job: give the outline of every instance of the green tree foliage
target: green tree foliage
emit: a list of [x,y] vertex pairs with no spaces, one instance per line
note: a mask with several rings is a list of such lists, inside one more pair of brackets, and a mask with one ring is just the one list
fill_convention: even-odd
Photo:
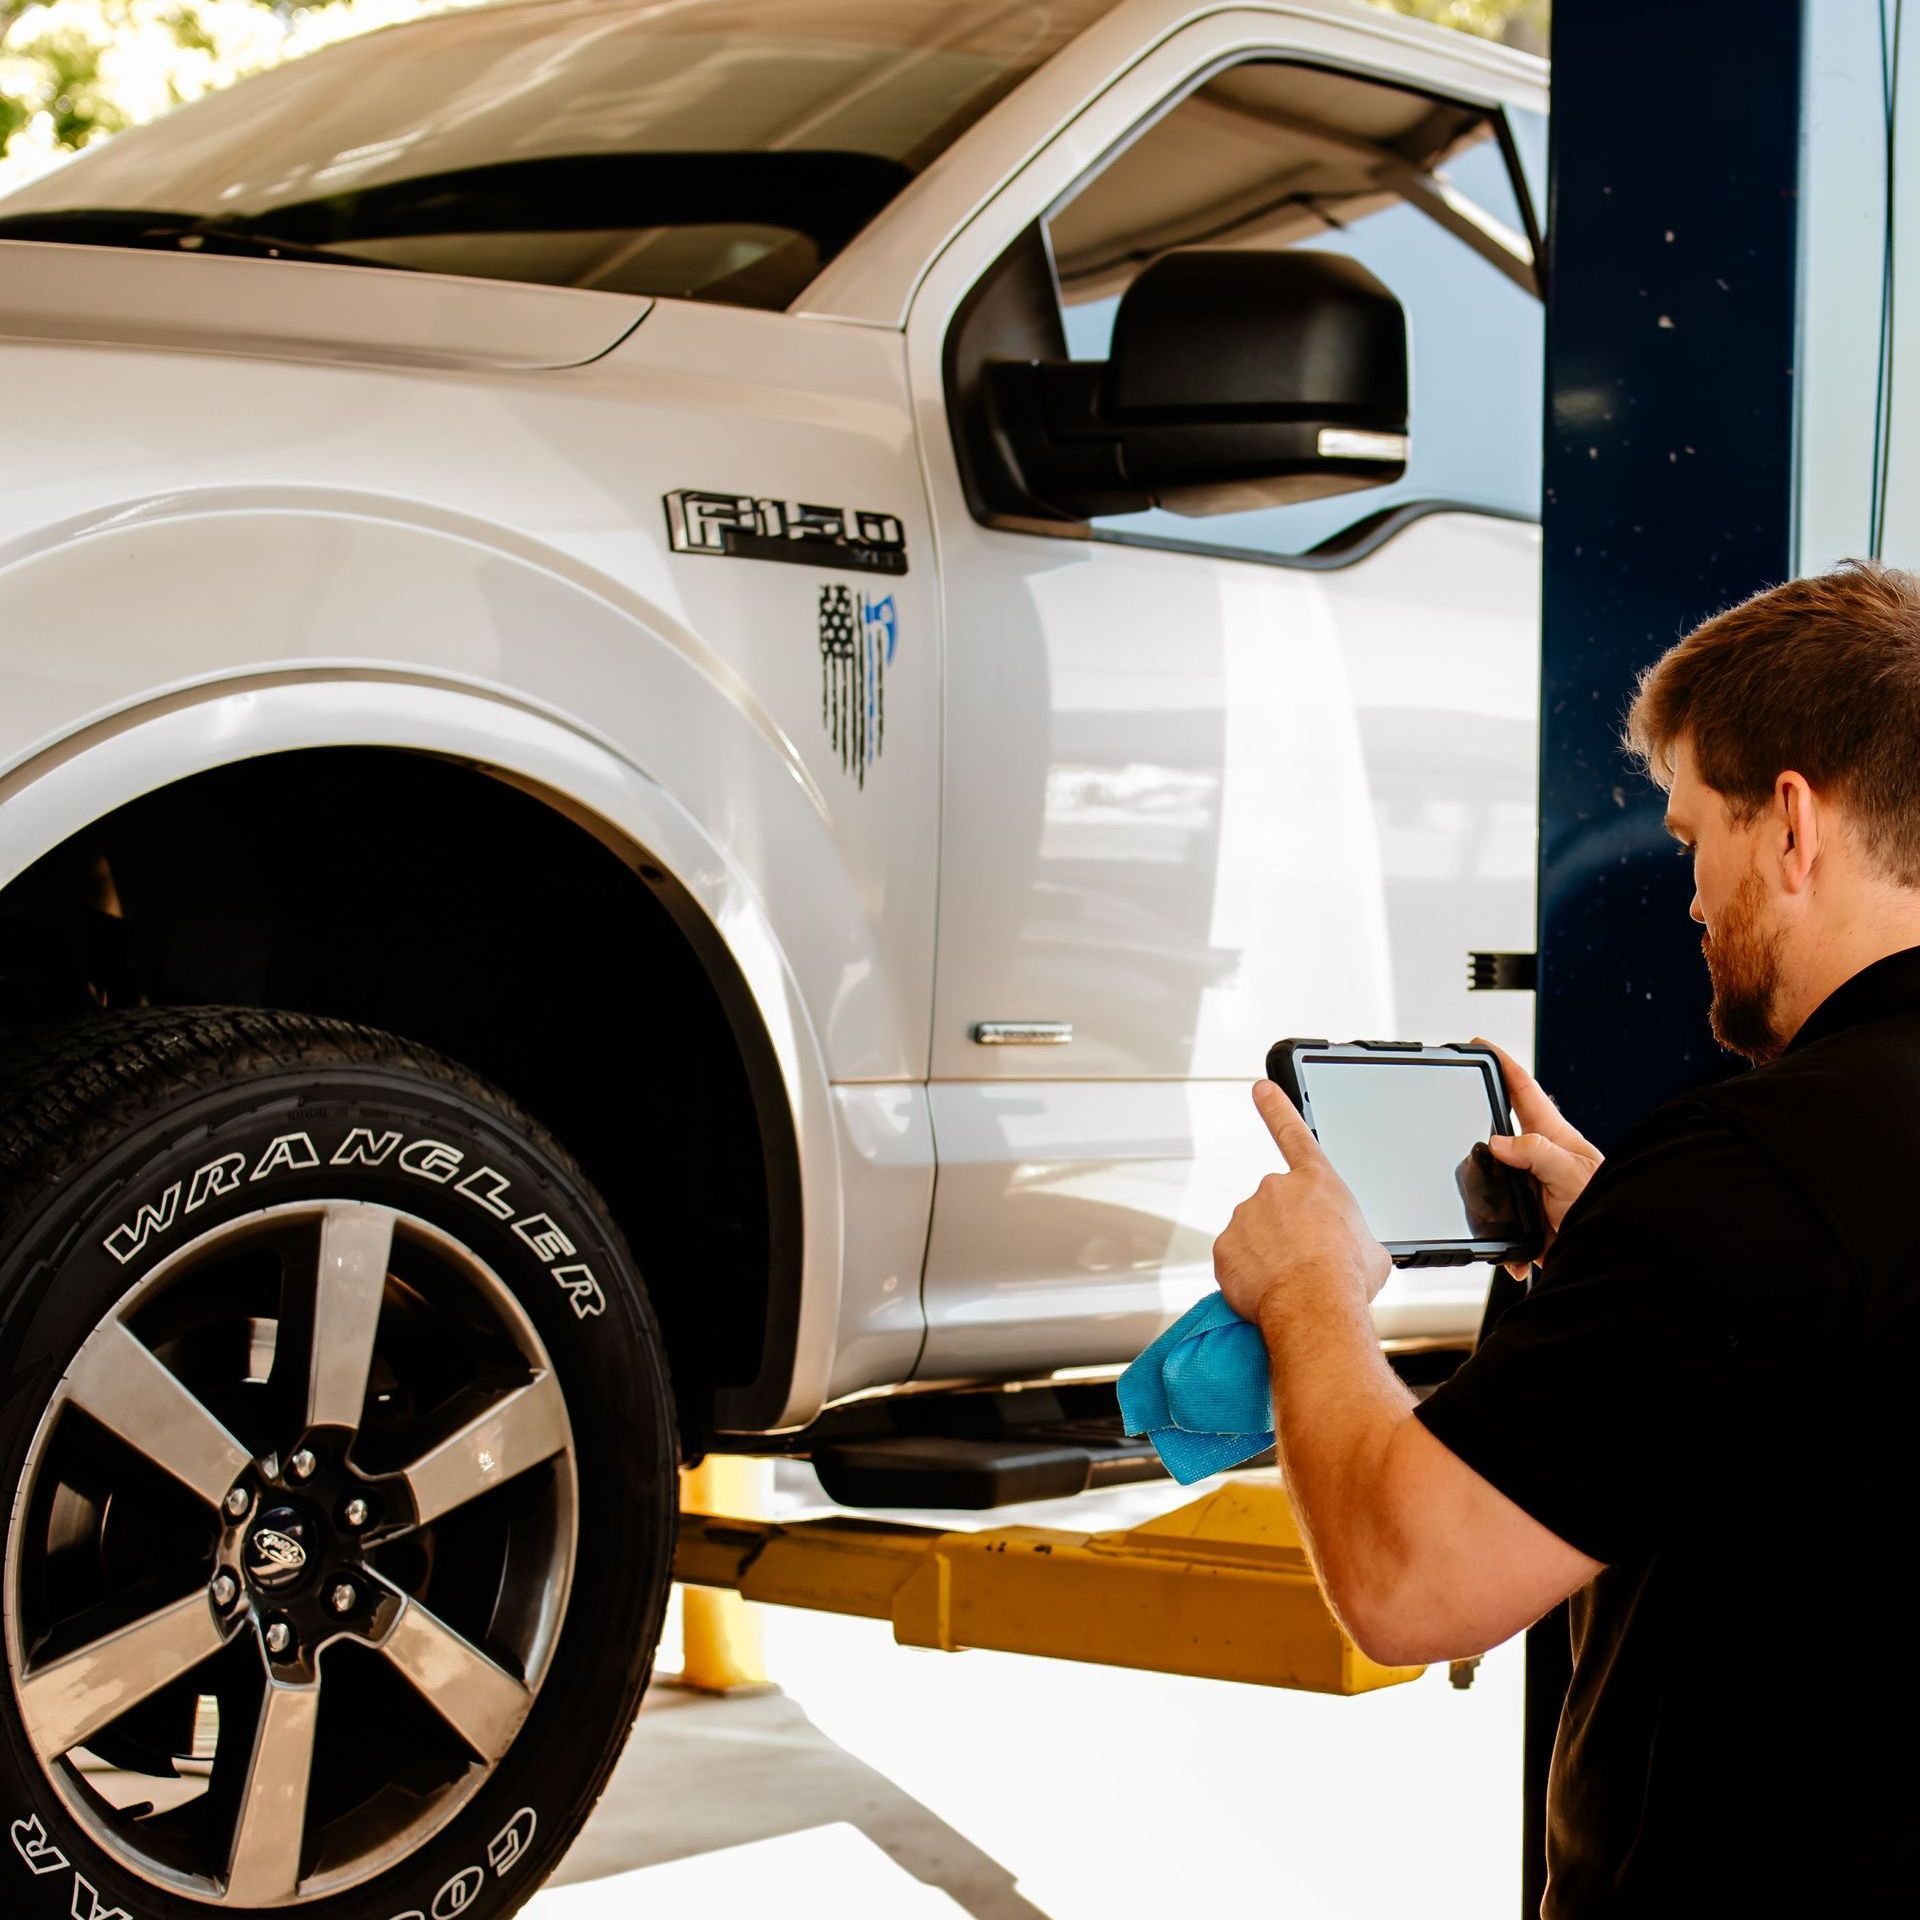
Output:
[[0,193],[69,154],[249,74],[339,38],[439,9],[460,0],[0,0]]
[[1373,0],[1374,4],[1446,27],[1516,46],[1544,55],[1547,51],[1549,0]]
[[[77,148],[101,134],[115,132],[128,123],[128,115],[101,83],[101,62],[105,47],[81,29],[67,28],[47,32],[31,42],[27,52],[39,72],[39,99],[32,104],[48,116],[53,143],[60,148]],[[31,110],[29,102],[19,102],[24,119]]]

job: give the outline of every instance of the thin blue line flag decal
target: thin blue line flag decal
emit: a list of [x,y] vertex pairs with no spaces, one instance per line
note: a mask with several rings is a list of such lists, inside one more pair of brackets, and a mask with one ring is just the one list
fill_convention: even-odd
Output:
[[819,638],[822,667],[822,723],[843,767],[863,789],[867,769],[878,759],[884,745],[886,672],[894,656],[898,634],[898,613],[892,593],[875,599],[842,584],[819,588]]

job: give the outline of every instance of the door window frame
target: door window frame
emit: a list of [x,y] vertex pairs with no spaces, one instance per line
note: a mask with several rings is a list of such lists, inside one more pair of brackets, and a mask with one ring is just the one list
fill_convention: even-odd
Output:
[[[1448,511],[1534,525],[1536,516],[1454,500],[1404,501],[1372,521],[1361,521],[1354,541],[1294,557],[1196,540],[1097,529],[1085,523],[1003,520],[975,510],[960,472],[945,376],[951,337],[973,294],[1036,224],[1039,229],[1121,153],[1220,73],[1258,60],[1321,69],[1479,109],[1493,119],[1500,150],[1533,252],[1544,301],[1543,231],[1507,113],[1510,105],[1544,112],[1544,87],[1482,55],[1464,34],[1462,48],[1436,46],[1395,29],[1390,15],[1381,25],[1234,10],[1189,23],[1115,77],[994,193],[938,253],[916,289],[907,316],[908,362],[936,517],[949,512],[948,500],[991,533],[1177,551],[1302,571],[1330,571],[1356,564],[1414,521]],[[1146,111],[1128,111],[1126,101],[1150,85],[1154,98]],[[1416,56],[1396,62],[1395,50]]]

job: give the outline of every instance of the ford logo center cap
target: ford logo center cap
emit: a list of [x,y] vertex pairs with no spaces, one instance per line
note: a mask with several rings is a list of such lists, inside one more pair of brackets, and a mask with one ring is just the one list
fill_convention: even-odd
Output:
[[245,1569],[250,1579],[259,1586],[277,1590],[297,1583],[308,1570],[310,1555],[304,1536],[307,1530],[304,1522],[295,1514],[283,1511],[267,1514],[246,1542]]

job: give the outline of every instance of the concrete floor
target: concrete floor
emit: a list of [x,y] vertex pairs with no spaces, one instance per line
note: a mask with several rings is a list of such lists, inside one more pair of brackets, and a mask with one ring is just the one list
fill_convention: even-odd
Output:
[[[1488,1656],[1471,1691],[1455,1692],[1438,1669],[1414,1684],[1349,1701],[974,1651],[955,1656],[899,1647],[878,1623],[773,1608],[763,1618],[775,1694],[721,1701],[655,1688],[607,1795],[554,1880],[526,1909],[530,1920],[723,1920],[758,1914],[789,1920],[1126,1920],[1258,1911],[1308,1920],[1377,1920],[1400,1911],[1478,1920],[1514,1913],[1519,1901],[1521,1653],[1517,1642]],[[1081,1528],[1120,1525],[1188,1497],[1166,1483],[990,1516]],[[775,1512],[803,1511],[820,1496],[805,1468],[782,1468]]]

